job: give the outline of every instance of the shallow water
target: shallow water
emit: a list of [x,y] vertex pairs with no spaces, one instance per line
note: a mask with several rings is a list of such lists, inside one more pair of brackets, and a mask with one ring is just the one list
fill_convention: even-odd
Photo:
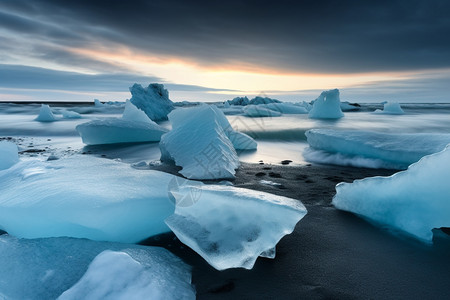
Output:
[[[363,106],[359,112],[345,112],[345,117],[338,120],[321,120],[309,119],[307,115],[283,115],[279,117],[252,118],[240,115],[231,115],[227,116],[234,129],[244,132],[256,139],[258,143],[258,151],[239,153],[241,161],[255,163],[262,161],[269,163],[279,164],[282,160],[292,160],[294,164],[305,164],[306,162],[302,154],[307,147],[305,132],[310,129],[317,128],[331,128],[339,130],[359,130],[398,133],[450,133],[450,104],[410,104],[403,105],[405,115],[385,115],[371,113],[380,106],[368,104]],[[89,106],[77,104],[64,104],[64,106],[51,106],[56,116],[62,118],[59,112],[64,109],[81,113],[82,119],[62,119],[55,122],[43,123],[34,120],[39,112],[39,104],[14,104],[0,103],[0,137],[7,137],[22,138],[19,144],[22,151],[32,149],[47,149],[43,152],[25,152],[24,155],[49,157],[49,155],[64,156],[73,153],[89,153],[101,155],[111,158],[118,158],[130,163],[142,161],[152,161],[159,160],[160,155],[158,143],[129,144],[89,147],[84,145],[75,129],[76,125],[94,119],[116,117],[120,117],[124,106],[112,105],[106,105],[102,107]],[[169,122],[162,122],[162,126],[169,128]]]

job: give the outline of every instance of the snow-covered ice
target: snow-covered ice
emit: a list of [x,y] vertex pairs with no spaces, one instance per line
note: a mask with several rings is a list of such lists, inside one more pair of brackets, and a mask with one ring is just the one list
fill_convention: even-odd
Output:
[[130,89],[132,96],[130,100],[136,107],[144,111],[151,120],[155,121],[166,120],[168,115],[174,108],[173,102],[169,98],[169,93],[162,84],[158,84],[154,83],[145,88],[140,85],[135,83]]
[[273,250],[280,239],[293,231],[297,222],[305,216],[307,212],[301,201],[257,191],[231,187],[214,185],[198,186],[180,185],[177,194],[171,191],[175,197],[189,193],[198,197],[190,206],[177,206],[174,214],[165,220],[168,225],[181,241],[190,247],[199,254],[216,269],[221,270],[240,267],[248,269],[252,268],[257,258],[262,255],[267,257],[268,251]]
[[84,276],[71,288],[63,293],[58,299],[60,300],[93,299],[181,299],[195,299],[195,292],[186,280],[185,270],[182,270],[182,277],[175,273],[176,269],[167,265],[157,257],[150,256],[134,258],[126,252],[105,250],[101,253],[93,260]]
[[8,169],[19,161],[18,150],[18,148],[16,144],[11,142],[5,141],[0,141],[0,170]]
[[341,183],[336,186],[336,193],[332,203],[339,209],[349,211],[363,216],[380,223],[408,233],[417,238],[426,242],[432,242],[432,228],[450,227],[450,186],[449,182],[450,174],[450,149],[448,145],[445,150],[422,158],[419,162],[413,164],[405,171],[400,172],[388,177],[375,177],[356,180],[352,183]]
[[276,111],[263,107],[263,105],[248,105],[243,109],[244,115],[251,117],[277,117],[282,115],[282,113],[278,111]]
[[337,119],[343,117],[344,115],[342,112],[340,105],[339,90],[337,89],[322,92],[320,96],[315,100],[312,108],[309,113],[309,118],[322,119]]
[[[371,132],[367,131],[322,129],[313,129],[306,132],[307,140],[311,148],[319,151],[310,151],[303,154],[308,161],[329,163],[334,161],[335,164],[347,164],[352,165],[351,161],[355,162],[354,166],[394,168],[406,168],[411,164],[418,161],[422,157],[437,152],[442,151],[450,141],[450,134],[426,133],[418,133],[402,134]],[[336,154],[343,155],[349,159],[345,160],[336,157],[332,158],[328,155],[328,161],[322,161],[326,157],[319,152],[321,151],[330,154]],[[374,159],[379,161],[371,165],[367,159]]]
[[[97,255],[106,250],[119,251],[123,256],[127,255],[128,262],[135,271],[140,269],[146,272],[152,269],[152,273],[148,278],[152,287],[157,291],[165,291],[162,297],[157,299],[192,299],[195,295],[194,288],[190,285],[191,279],[190,267],[164,248],[139,246],[130,244],[103,242],[97,242],[85,239],[68,238],[20,239],[6,234],[0,236],[0,299],[27,299],[31,300],[50,299],[55,299],[67,290],[74,286],[86,272],[90,263]],[[121,261],[115,262],[111,261],[109,265],[96,269],[97,275],[103,278],[101,287],[112,287],[121,280],[129,279],[117,275],[117,267],[126,265]],[[111,294],[102,299],[117,299],[121,294],[121,289],[111,290]],[[91,295],[95,291],[99,291],[100,286],[83,292]],[[127,268],[122,270],[124,275],[132,275],[131,270]],[[62,299],[69,299],[73,292],[65,294]],[[144,281],[132,281],[133,285],[141,282],[144,289]],[[82,296],[77,299],[87,299]],[[114,274],[117,278],[110,278]]]
[[401,115],[405,113],[398,102],[386,102],[385,104],[384,102],[384,106],[383,110],[378,110],[380,109],[375,110],[374,113],[383,114]]
[[235,170],[239,165],[239,160],[235,149],[242,150],[256,149],[256,142],[250,137],[242,133],[234,131],[224,114],[215,106],[211,105],[201,105],[193,108],[177,109],[169,114],[169,119],[172,125],[172,130],[161,137],[160,147],[162,155],[160,160],[167,161],[174,161],[176,165],[181,166],[183,169],[179,172],[184,176],[191,179],[211,179],[234,178]]
[[42,104],[38,115],[35,120],[41,122],[51,122],[56,121],[56,118],[52,112],[50,107],[48,106],[50,105]]
[[129,165],[110,160],[80,155],[68,158],[45,162],[37,160],[20,161],[8,169],[0,172],[0,228],[17,237],[32,238],[66,236],[86,238],[96,240],[126,242],[138,242],[150,236],[169,231],[163,220],[174,212],[174,207],[168,196],[168,185],[173,176],[164,172],[136,170]]
[[83,143],[90,145],[119,143],[142,142],[156,142],[160,140],[162,135],[168,131],[153,121],[149,119],[145,113],[137,108],[129,101],[126,101],[125,108],[122,118],[111,118],[94,120],[78,125],[76,129],[82,138]]

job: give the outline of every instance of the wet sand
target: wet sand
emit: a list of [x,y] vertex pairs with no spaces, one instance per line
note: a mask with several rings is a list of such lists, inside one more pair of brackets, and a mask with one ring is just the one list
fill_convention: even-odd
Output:
[[237,172],[234,182],[235,186],[264,191],[301,200],[308,210],[308,214],[298,223],[293,233],[283,238],[276,247],[276,259],[259,258],[252,270],[236,269],[218,271],[211,267],[197,254],[179,242],[173,234],[166,234],[146,240],[143,244],[162,246],[168,249],[192,266],[193,283],[196,287],[198,299],[450,299],[450,238],[439,230],[436,231],[433,245],[426,245],[404,236],[399,236],[376,226],[352,214],[337,210],[330,204],[335,192],[335,185],[339,182],[351,182],[355,179],[378,175],[385,176],[396,172],[391,170],[368,169],[313,165],[299,166],[283,165],[249,164],[244,163]]

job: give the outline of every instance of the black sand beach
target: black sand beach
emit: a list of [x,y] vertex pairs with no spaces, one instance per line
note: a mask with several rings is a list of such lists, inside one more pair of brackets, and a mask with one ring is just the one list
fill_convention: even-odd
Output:
[[[198,299],[450,299],[450,238],[439,230],[436,231],[433,245],[426,245],[404,236],[398,236],[384,229],[379,228],[352,214],[340,211],[334,208],[331,204],[337,182],[351,182],[355,179],[379,175],[384,176],[392,174],[394,170],[367,169],[346,167],[311,165],[302,166],[255,164],[243,163],[234,182],[235,186],[264,191],[301,200],[308,210],[308,214],[298,223],[294,232],[281,240],[276,248],[276,259],[259,258],[252,270],[236,269],[218,271],[208,265],[201,257],[178,241],[173,234],[166,234],[146,240],[143,244],[164,246],[193,266],[193,283],[196,287]],[[266,182],[261,184],[261,180],[272,181],[275,185]]]

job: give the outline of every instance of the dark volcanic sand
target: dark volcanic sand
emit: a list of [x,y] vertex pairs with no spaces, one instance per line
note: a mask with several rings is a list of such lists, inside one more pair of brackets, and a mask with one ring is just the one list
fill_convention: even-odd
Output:
[[[178,241],[173,234],[166,234],[146,240],[143,244],[164,246],[193,266],[192,275],[199,299],[365,299],[450,299],[450,240],[447,235],[439,231],[435,235],[434,245],[425,245],[406,237],[396,236],[383,229],[379,229],[355,215],[337,210],[330,204],[338,182],[350,182],[355,179],[379,175],[390,175],[395,171],[326,166],[289,166],[258,164],[243,164],[238,171],[235,186],[264,191],[301,200],[308,210],[308,214],[298,223],[294,232],[282,239],[276,247],[277,252],[275,260],[259,258],[252,270],[236,269],[218,271],[208,265],[201,257]],[[259,180],[268,180],[281,184],[281,186],[262,185]]]

